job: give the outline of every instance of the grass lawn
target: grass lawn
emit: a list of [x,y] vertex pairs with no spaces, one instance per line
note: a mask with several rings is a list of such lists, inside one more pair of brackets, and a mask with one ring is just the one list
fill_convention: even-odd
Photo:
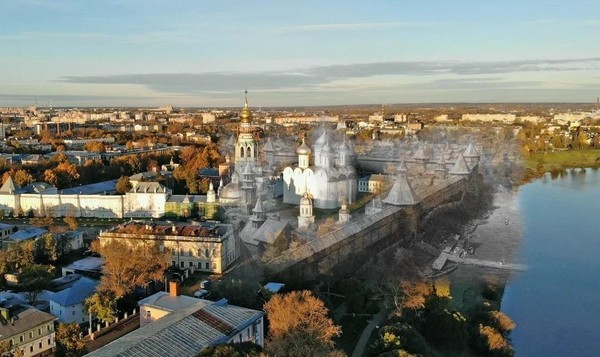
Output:
[[543,171],[550,171],[553,169],[580,168],[589,167],[600,165],[600,150],[592,149],[587,150],[574,150],[558,151],[546,153],[536,153],[525,159],[526,167],[536,171],[540,163],[543,167]]
[[342,332],[341,336],[335,339],[336,347],[346,352],[349,357],[352,353],[364,329],[368,323],[369,317],[365,316],[358,316],[354,317],[351,315],[345,315],[339,323],[342,328]]

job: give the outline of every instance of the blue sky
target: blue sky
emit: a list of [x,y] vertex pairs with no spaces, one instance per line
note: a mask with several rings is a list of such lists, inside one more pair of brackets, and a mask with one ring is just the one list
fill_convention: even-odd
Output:
[[546,101],[555,102],[592,102],[600,93],[599,1],[511,1],[391,1],[204,1],[114,0],[92,1],[48,0],[0,1],[0,106],[27,105],[52,101],[55,106],[236,106],[243,100],[243,90],[248,87],[251,106],[352,104],[371,103]]

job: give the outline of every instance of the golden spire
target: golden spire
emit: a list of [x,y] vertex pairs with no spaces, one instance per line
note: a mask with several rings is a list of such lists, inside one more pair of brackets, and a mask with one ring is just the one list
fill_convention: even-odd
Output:
[[248,105],[247,94],[247,90],[245,90],[245,100],[244,107],[240,113],[240,119],[242,123],[250,123],[252,119],[252,113],[249,108]]

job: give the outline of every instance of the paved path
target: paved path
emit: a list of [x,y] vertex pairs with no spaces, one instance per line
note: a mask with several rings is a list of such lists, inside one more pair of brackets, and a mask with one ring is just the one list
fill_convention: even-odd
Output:
[[375,315],[373,317],[363,331],[358,342],[355,347],[351,357],[362,357],[367,344],[372,333],[376,326],[381,326],[382,323],[386,315],[386,310],[382,310]]

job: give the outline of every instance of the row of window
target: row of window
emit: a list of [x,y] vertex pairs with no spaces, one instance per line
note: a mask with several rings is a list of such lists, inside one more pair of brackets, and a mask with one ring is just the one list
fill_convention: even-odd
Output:
[[[203,269],[203,266],[205,270],[211,270],[210,266],[211,266],[209,262],[205,262],[204,265],[203,262],[197,262],[197,269]],[[184,261],[180,261],[180,268],[185,268],[186,262]],[[188,262],[188,267],[190,268],[195,267],[195,266],[194,262],[189,261],[191,262]],[[216,270],[217,268],[217,263],[212,262],[212,270]],[[173,260],[172,263],[173,266],[176,266],[176,261]]]
[[[23,343],[25,339],[25,334],[21,334],[19,337],[19,343]],[[46,326],[47,332],[51,332],[53,329],[52,324],[50,324]],[[40,327],[37,332],[38,332],[37,336],[41,336],[43,332],[44,328]],[[33,331],[29,331],[28,334],[29,339],[33,339],[34,338],[33,333]],[[10,341],[11,346],[15,344],[14,340],[12,338]],[[49,345],[51,341],[49,337],[48,342]],[[40,349],[42,346],[42,342],[40,342]]]

